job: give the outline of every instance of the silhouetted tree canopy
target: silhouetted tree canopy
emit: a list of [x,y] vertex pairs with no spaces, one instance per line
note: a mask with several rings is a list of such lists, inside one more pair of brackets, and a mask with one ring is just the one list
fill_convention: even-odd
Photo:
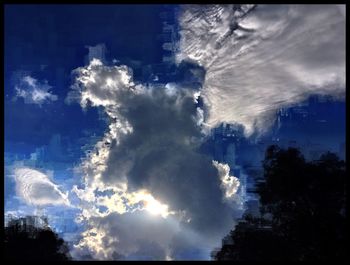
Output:
[[230,234],[233,244],[224,244],[215,256],[215,260],[234,260],[238,261],[253,260],[323,261],[344,260],[346,256],[345,247],[345,162],[340,160],[335,154],[327,153],[323,155],[316,161],[306,161],[298,149],[290,148],[286,150],[271,145],[267,150],[263,164],[265,181],[258,186],[258,193],[260,197],[260,217],[253,217],[247,214]]
[[49,229],[31,228],[30,233],[17,226],[13,225],[5,228],[5,237],[4,244],[5,260],[12,261],[67,261],[71,259],[69,253],[68,247],[63,239],[59,238],[58,235]]

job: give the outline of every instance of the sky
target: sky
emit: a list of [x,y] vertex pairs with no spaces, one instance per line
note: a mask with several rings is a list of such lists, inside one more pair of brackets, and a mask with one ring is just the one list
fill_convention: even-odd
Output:
[[[253,181],[247,168],[252,164],[260,164],[265,146],[272,142],[287,146],[294,142],[311,157],[321,151],[332,151],[342,156],[345,143],[345,5],[241,5],[181,5],[5,5],[5,88],[4,92],[5,120],[5,214],[24,216],[30,214],[47,214],[50,226],[68,241],[73,258],[80,260],[209,260],[210,252],[221,244],[221,240],[233,227],[245,209],[247,182]],[[228,145],[215,136],[215,131],[231,125],[241,144]]]

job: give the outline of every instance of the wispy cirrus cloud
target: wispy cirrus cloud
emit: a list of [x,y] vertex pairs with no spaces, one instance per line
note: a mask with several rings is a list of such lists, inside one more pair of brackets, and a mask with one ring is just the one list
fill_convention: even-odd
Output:
[[247,135],[257,132],[264,132],[269,129],[275,118],[276,109],[289,106],[304,100],[311,94],[331,95],[344,99],[345,91],[345,5],[325,5],[208,5],[204,6],[194,5],[184,5],[179,19],[181,39],[177,56],[177,61],[192,60],[205,68],[206,74],[201,95],[206,105],[205,122],[209,127],[214,127],[222,122],[243,124]]
[[47,175],[37,170],[26,167],[19,167],[14,169],[14,178],[16,185],[16,193],[26,204],[40,207],[43,206],[56,205],[60,205],[71,206],[71,205],[68,199],[68,193],[64,193],[60,190],[59,186],[52,182]]

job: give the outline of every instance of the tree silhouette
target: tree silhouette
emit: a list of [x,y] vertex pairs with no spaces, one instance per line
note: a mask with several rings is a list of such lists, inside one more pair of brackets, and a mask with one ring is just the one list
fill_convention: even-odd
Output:
[[67,261],[71,259],[69,253],[68,247],[63,239],[59,238],[58,235],[48,228],[44,229],[33,227],[22,227],[17,224],[5,228],[5,238],[4,243],[5,259],[9,261]]
[[230,236],[234,243],[230,245],[223,245],[214,257],[218,260],[260,260],[319,261],[344,260],[346,256],[345,249],[345,162],[340,160],[336,155],[329,152],[321,156],[319,160],[310,162],[306,161],[298,149],[292,148],[285,150],[272,145],[267,150],[263,163],[265,182],[258,185],[258,192],[260,196],[261,216],[256,218],[248,215],[231,231]]

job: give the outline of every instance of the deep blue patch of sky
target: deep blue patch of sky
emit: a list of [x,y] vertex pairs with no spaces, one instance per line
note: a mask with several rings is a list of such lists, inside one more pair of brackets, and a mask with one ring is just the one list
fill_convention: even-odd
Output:
[[[161,19],[159,15],[163,6],[159,5],[122,5],[118,6],[100,5],[6,5],[5,11],[5,151],[12,152],[31,152],[34,147],[48,143],[53,133],[59,133],[63,136],[68,136],[73,140],[79,139],[84,128],[101,135],[105,128],[103,123],[98,122],[97,108],[90,108],[85,114],[78,104],[68,105],[63,102],[70,88],[72,70],[85,64],[84,58],[88,52],[87,46],[94,46],[101,43],[105,44],[107,48],[107,59],[117,58],[121,63],[126,63],[130,60],[138,60],[145,64],[153,64],[161,61],[162,56],[161,41],[157,36],[161,30]],[[47,80],[52,87],[52,92],[58,96],[58,100],[40,107],[32,104],[24,104],[22,99],[13,102],[15,80],[13,75],[19,71],[24,71],[40,81]]]

